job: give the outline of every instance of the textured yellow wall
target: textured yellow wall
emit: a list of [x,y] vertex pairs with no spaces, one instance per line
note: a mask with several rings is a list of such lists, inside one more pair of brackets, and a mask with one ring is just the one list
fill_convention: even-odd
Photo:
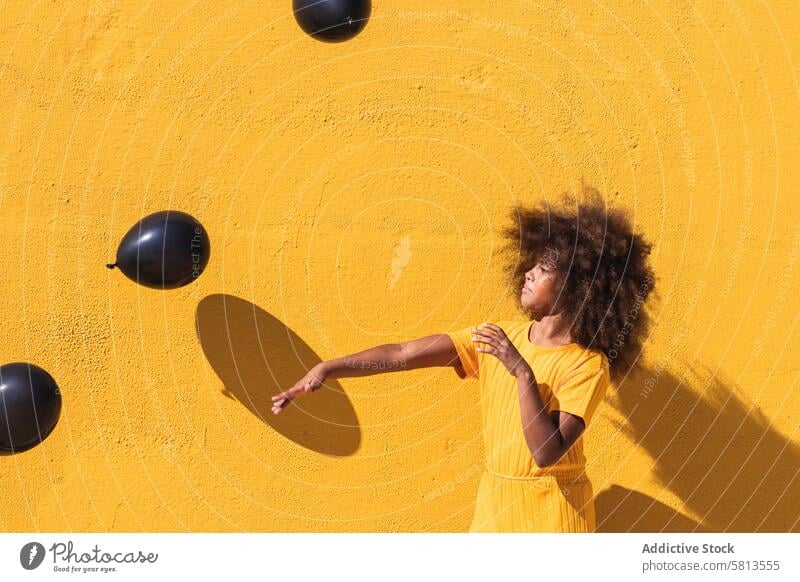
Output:
[[[800,21],[795,2],[580,2],[376,1],[367,30],[349,44],[327,45],[303,36],[290,14],[290,0],[246,2],[76,1],[3,2],[0,29],[0,268],[2,283],[0,362],[29,361],[48,369],[63,389],[62,421],[45,443],[25,453],[0,457],[0,530],[201,531],[464,531],[471,519],[482,455],[477,383],[460,381],[452,370],[430,370],[339,381],[344,394],[328,394],[277,417],[267,416],[269,395],[294,383],[308,364],[374,345],[516,316],[516,296],[502,286],[499,233],[512,203],[550,198],[585,181],[633,212],[636,224],[653,242],[660,297],[653,305],[656,325],[638,374],[616,387],[586,436],[588,471],[596,486],[599,530],[800,530],[800,461],[797,306],[800,205],[798,198]],[[169,207],[197,215],[212,235],[212,262],[197,283],[172,293],[147,290],[104,268],[124,232],[144,214]]]

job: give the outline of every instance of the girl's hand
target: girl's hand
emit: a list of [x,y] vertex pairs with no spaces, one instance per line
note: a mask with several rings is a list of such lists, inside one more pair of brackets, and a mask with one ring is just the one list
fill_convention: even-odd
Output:
[[299,395],[307,394],[317,390],[323,385],[326,376],[324,367],[322,363],[315,366],[300,380],[290,389],[272,397],[272,413],[277,414],[291,403],[293,399]]
[[530,365],[523,359],[519,352],[500,327],[494,324],[486,323],[481,326],[485,329],[473,328],[473,342],[485,345],[486,348],[476,347],[476,351],[493,355],[500,360],[512,376],[517,377],[524,375],[533,375]]

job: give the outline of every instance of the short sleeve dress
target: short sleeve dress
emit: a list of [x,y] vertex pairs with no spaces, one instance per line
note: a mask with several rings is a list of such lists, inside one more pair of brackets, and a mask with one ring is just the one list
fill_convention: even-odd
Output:
[[529,331],[536,321],[496,321],[533,370],[543,402],[549,412],[561,410],[581,417],[587,427],[582,435],[556,464],[543,468],[537,466],[524,438],[518,394],[517,382],[495,356],[476,351],[471,327],[448,333],[457,350],[461,366],[455,369],[462,379],[477,378],[480,383],[482,423],[485,449],[485,469],[481,477],[470,532],[593,532],[596,524],[593,487],[585,472],[586,461],[583,450],[583,437],[610,384],[608,359],[601,351],[587,349],[577,344],[552,347],[537,346],[529,340]]

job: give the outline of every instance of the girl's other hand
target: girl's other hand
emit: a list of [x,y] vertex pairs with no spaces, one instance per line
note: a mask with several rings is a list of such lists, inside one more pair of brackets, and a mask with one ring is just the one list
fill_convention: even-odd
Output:
[[476,351],[493,355],[500,360],[512,376],[519,377],[523,375],[532,375],[532,371],[528,362],[524,360],[518,350],[508,338],[502,328],[494,324],[487,323],[472,329],[473,335],[473,342],[487,346],[483,348],[476,346]]
[[313,392],[320,388],[324,383],[326,375],[324,365],[324,363],[319,363],[312,368],[309,372],[290,389],[272,397],[272,413],[277,414],[287,407],[297,396]]

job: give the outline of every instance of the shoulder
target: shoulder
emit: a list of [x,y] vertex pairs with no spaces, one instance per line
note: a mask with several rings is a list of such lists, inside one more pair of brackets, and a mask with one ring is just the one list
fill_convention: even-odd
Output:
[[565,370],[565,377],[571,377],[577,374],[593,375],[601,372],[607,375],[609,372],[609,362],[607,356],[600,350],[586,348],[582,346],[577,346],[574,351],[574,358],[567,370]]

